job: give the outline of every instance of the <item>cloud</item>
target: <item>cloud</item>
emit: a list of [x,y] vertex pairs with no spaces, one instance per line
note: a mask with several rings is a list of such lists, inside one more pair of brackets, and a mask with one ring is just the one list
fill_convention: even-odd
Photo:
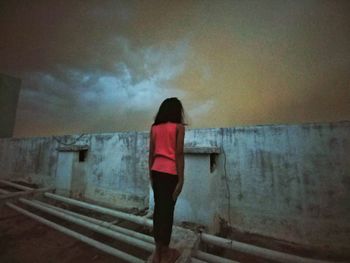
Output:
[[[250,124],[282,122],[299,122],[316,120],[332,121],[349,116],[346,106],[350,98],[349,91],[350,43],[349,1],[262,1],[124,1],[34,2],[2,1],[0,5],[0,32],[0,72],[22,78],[22,90],[19,103],[15,133],[19,136],[86,131],[146,130],[161,101],[170,96],[178,96],[182,101],[194,128],[201,127],[217,127]],[[314,114],[290,114],[294,105]],[[319,105],[333,105],[331,110]]]
[[188,110],[188,115],[191,117],[190,122],[194,122],[192,121],[197,118],[202,118],[206,116],[216,105],[214,100],[210,99],[200,104],[199,103],[194,105],[194,107]]
[[[37,111],[46,112],[46,116],[36,122],[49,123],[58,130],[62,127],[72,126],[74,122],[84,123],[101,131],[106,130],[123,130],[132,128],[139,129],[152,121],[152,114],[155,110],[155,105],[160,105],[161,101],[170,96],[185,96],[185,92],[168,85],[167,82],[181,74],[184,69],[184,63],[188,44],[184,41],[180,41],[168,47],[157,48],[151,47],[145,47],[135,51],[129,49],[127,41],[123,41],[125,57],[130,58],[142,65],[145,70],[142,78],[138,77],[126,63],[120,61],[115,64],[115,75],[110,72],[92,71],[80,68],[65,68],[61,66],[57,67],[57,71],[30,73],[27,77],[27,81],[23,87],[22,100],[18,109],[17,120],[22,126],[18,126],[18,130],[23,130],[27,122],[34,118]],[[140,127],[140,122],[132,121],[135,115],[144,117]],[[92,130],[86,126],[86,130]]]

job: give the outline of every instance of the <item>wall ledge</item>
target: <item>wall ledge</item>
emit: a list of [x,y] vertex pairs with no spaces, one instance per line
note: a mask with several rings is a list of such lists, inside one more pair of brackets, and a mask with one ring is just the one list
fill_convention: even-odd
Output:
[[192,154],[210,154],[214,153],[218,154],[222,152],[221,151],[220,147],[215,146],[201,147],[186,147],[185,145],[184,151],[185,153]]
[[58,151],[65,152],[76,152],[85,150],[89,150],[89,146],[87,145],[72,145],[70,146],[61,146],[55,149]]

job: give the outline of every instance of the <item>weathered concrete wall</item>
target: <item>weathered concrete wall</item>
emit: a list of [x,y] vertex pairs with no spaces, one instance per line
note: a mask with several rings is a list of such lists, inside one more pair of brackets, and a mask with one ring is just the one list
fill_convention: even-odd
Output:
[[[175,221],[194,221],[209,225],[214,230],[219,217],[238,229],[310,246],[346,251],[350,248],[350,157],[350,122],[333,123],[290,125],[268,125],[213,129],[187,129],[185,140],[186,147],[219,147],[222,152],[217,155],[215,169],[210,169],[210,154],[187,153],[186,157],[184,189],[177,202]],[[149,190],[148,175],[148,132],[126,132],[127,133],[91,134],[82,136],[74,145],[85,145],[89,147],[85,162],[78,162],[78,152],[74,152],[69,170],[71,175],[71,195],[114,206],[130,207],[135,206],[142,208],[148,205]],[[55,149],[60,145],[52,136],[47,138],[9,139],[0,139],[1,177],[10,176],[14,178],[25,177],[29,180],[45,185],[55,185],[60,167],[58,160],[60,156],[70,157]],[[75,135],[57,138],[62,142],[69,142],[79,137]]]
[[127,207],[134,206],[139,207],[148,205],[148,185],[147,170],[143,169],[144,163],[139,161],[140,154],[144,153],[143,159],[146,159],[146,144],[138,144],[138,139],[143,140],[142,135],[135,132],[104,134],[91,136],[91,149],[89,155],[87,174],[86,197],[93,200],[97,200],[123,207]]
[[[148,140],[148,133],[126,132],[128,133],[94,134],[54,137],[16,138],[0,139],[0,177],[15,180],[21,179],[44,186],[55,186],[58,193],[78,198],[82,198],[115,207],[148,207],[148,181],[147,172],[144,168],[148,165],[145,161],[148,144],[142,142]],[[89,148],[84,162],[79,162],[79,151],[58,151],[59,148],[72,143],[76,146],[87,145]],[[136,144],[139,137],[141,144]]]
[[[350,122],[294,125],[282,125],[247,127],[222,129],[223,137],[223,145],[227,160],[227,176],[231,192],[231,200],[230,215],[232,224],[242,230],[261,234],[312,246],[336,248],[345,251],[350,248]],[[222,214],[228,221],[227,204],[227,199],[222,194]]]
[[20,90],[21,80],[4,74],[0,74],[0,133],[0,138],[12,137],[15,123],[17,107],[19,94]]
[[55,142],[51,138],[47,137],[48,138],[30,138],[26,139],[16,138],[0,139],[0,174],[3,179],[9,177],[14,180],[21,178],[28,180],[30,182],[34,182],[41,185],[51,185],[54,181],[55,173],[57,165],[57,155]]

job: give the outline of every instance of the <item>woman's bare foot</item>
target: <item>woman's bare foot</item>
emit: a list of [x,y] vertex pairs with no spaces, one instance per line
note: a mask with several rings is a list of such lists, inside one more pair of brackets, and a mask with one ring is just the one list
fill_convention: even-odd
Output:
[[158,253],[155,253],[153,254],[152,263],[160,263],[161,261],[161,259]]
[[161,259],[161,263],[174,263],[178,259],[181,254],[180,253],[177,249],[171,248],[167,248],[162,254]]
[[152,263],[159,263],[161,262],[161,258],[162,246],[159,244],[157,244],[152,256]]
[[152,263],[160,263],[161,261],[160,253],[157,253],[157,251],[154,251],[152,254]]
[[176,260],[180,257],[181,253],[176,249],[170,248],[171,252],[172,258],[173,261],[171,262],[176,262]]

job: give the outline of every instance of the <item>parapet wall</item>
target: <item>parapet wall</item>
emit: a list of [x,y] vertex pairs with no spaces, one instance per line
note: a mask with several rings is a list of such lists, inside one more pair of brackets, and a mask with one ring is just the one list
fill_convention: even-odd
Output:
[[[263,235],[304,245],[341,251],[350,250],[350,149],[350,122],[336,122],[293,125],[266,125],[226,128],[200,129],[186,129],[185,144],[187,148],[212,148],[220,149],[219,153],[188,151],[186,155],[184,192],[180,196],[175,213],[175,222],[191,220],[208,225],[211,229],[215,228],[218,218],[227,221],[231,226],[240,230]],[[75,142],[77,135],[55,137],[0,139],[0,177],[15,180],[21,178],[43,186],[53,185],[64,194],[115,207],[134,207],[143,208],[148,206],[149,198],[148,167],[148,149],[149,137],[148,132],[122,132],[103,134],[89,134],[82,136]],[[74,147],[67,146],[72,141]]]

